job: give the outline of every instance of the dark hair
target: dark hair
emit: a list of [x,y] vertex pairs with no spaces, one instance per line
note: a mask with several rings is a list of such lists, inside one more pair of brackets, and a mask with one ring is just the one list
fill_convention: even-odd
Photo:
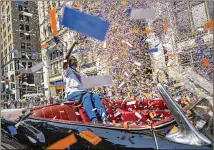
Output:
[[77,60],[74,56],[70,56],[69,63],[70,68],[72,66],[77,66],[78,61]]

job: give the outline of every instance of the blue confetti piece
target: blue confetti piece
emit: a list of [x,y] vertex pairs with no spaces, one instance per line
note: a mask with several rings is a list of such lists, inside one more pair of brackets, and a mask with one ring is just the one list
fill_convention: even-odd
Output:
[[57,37],[54,37],[54,40],[57,45],[60,41]]
[[102,19],[96,16],[93,16],[79,11],[65,6],[62,21],[62,25],[76,31],[86,35],[90,37],[93,37],[101,41],[104,41],[108,30],[110,25],[106,20],[102,20]]
[[84,64],[81,66],[88,68],[90,68],[90,65],[88,64]]
[[130,14],[131,14],[132,9],[128,8],[130,9],[128,9],[124,12],[129,15]]
[[131,47],[130,49],[129,47],[129,52],[136,52],[137,50],[137,48]]
[[150,49],[149,48],[148,53],[153,53],[158,52],[158,48],[152,48],[154,49]]
[[12,136],[17,134],[17,131],[15,127],[13,126],[8,126],[8,128]]

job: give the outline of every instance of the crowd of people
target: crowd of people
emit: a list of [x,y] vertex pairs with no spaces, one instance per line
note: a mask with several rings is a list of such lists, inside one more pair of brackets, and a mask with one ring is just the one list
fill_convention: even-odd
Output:
[[49,99],[45,97],[25,97],[27,98],[23,98],[16,100],[13,99],[9,100],[2,100],[1,105],[2,108],[5,109],[11,109],[16,108],[14,109],[23,108],[30,108],[36,106],[41,106],[50,105],[56,103],[60,103],[64,100],[62,99],[60,99],[56,97],[50,97]]

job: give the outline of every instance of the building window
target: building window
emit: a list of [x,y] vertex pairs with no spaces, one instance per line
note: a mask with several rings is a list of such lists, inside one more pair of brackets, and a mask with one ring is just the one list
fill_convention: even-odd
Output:
[[26,31],[30,31],[30,29],[29,25],[25,25],[25,29]]
[[26,68],[26,62],[22,62],[23,67]]
[[8,32],[10,32],[10,30],[11,26],[9,24],[8,28]]
[[9,42],[11,39],[11,34],[9,34],[8,39]]
[[26,40],[30,40],[30,35],[26,35]]
[[23,21],[24,17],[22,14],[19,14],[19,20]]
[[32,66],[32,62],[28,62],[28,68],[31,68]]
[[18,6],[18,9],[19,11],[23,11],[23,7],[22,6]]
[[12,45],[10,43],[9,47],[9,51],[12,50]]
[[22,3],[26,4],[24,5],[28,5],[28,2],[26,1]]
[[32,57],[31,53],[28,53],[28,56],[30,60]]
[[6,36],[6,30],[4,33],[4,39]]
[[22,24],[20,24],[20,30],[24,30],[24,25]]
[[29,12],[27,7],[24,7],[24,12]]
[[12,60],[12,54],[11,52],[9,56],[10,60]]
[[31,49],[31,44],[29,43],[27,43],[27,49]]
[[10,66],[10,70],[13,70],[13,63],[11,63]]
[[21,56],[22,58],[26,58],[26,53],[25,52],[21,52]]
[[28,21],[30,20],[28,16],[24,16],[26,22],[30,22]]
[[25,39],[25,37],[24,33],[20,33],[20,37],[21,39]]
[[10,20],[10,15],[8,15],[7,20],[8,23]]
[[7,10],[7,14],[9,14],[10,9],[8,5]]
[[25,43],[21,42],[21,49],[25,49]]

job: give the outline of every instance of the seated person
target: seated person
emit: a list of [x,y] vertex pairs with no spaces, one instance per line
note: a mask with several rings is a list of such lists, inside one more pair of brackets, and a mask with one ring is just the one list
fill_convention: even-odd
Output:
[[98,120],[96,114],[94,110],[94,106],[95,107],[98,113],[98,114],[102,119],[103,123],[109,122],[107,117],[105,108],[98,94],[88,92],[87,90],[83,89],[81,81],[81,76],[83,76],[83,74],[81,74],[76,70],[77,66],[77,60],[74,56],[70,56],[71,53],[75,45],[79,43],[75,42],[70,49],[66,57],[66,60],[64,60],[63,67],[63,79],[66,83],[65,92],[67,102],[68,101],[73,100],[77,100],[82,103],[83,106],[92,122],[97,123],[98,123]]

